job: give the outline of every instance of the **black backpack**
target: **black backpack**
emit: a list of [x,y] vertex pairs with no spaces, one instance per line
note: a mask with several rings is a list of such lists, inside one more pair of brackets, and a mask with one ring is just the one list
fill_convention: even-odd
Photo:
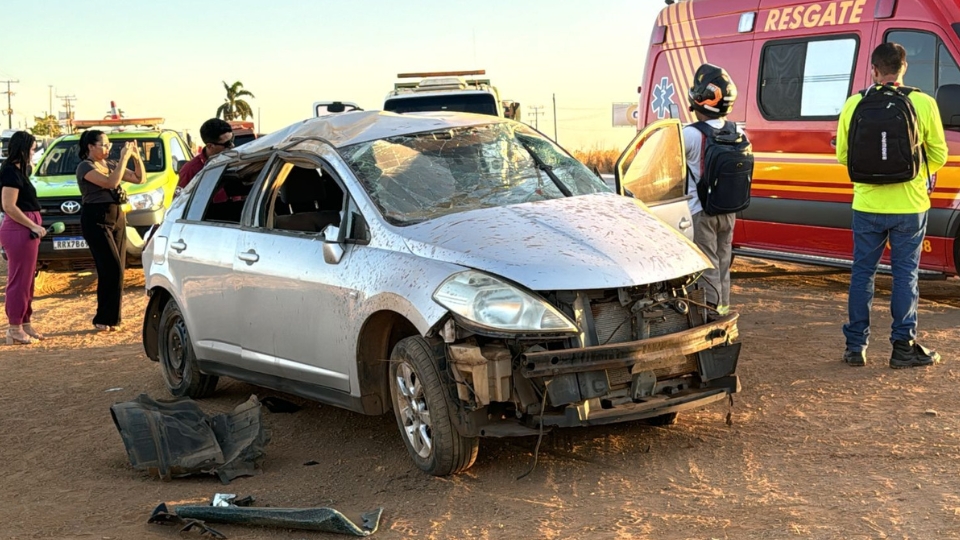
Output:
[[697,185],[698,196],[706,215],[718,215],[738,212],[748,208],[750,201],[750,194],[754,162],[751,145],[744,135],[737,131],[735,123],[727,120],[722,128],[716,129],[705,122],[698,122],[691,125],[705,136],[701,162],[701,175]]
[[852,182],[872,184],[891,184],[913,180],[921,171],[921,145],[916,111],[908,95],[920,89],[888,85],[870,87],[860,93],[863,97],[854,110],[849,127],[847,169]]

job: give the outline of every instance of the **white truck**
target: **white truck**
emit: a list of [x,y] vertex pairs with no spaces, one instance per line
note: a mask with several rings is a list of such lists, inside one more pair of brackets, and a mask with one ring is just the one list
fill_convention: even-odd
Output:
[[492,115],[516,120],[520,119],[520,103],[510,100],[502,100],[496,87],[492,85],[489,79],[481,79],[467,76],[485,75],[485,70],[467,71],[408,73],[397,74],[400,79],[419,79],[419,81],[396,83],[393,90],[387,95],[382,110],[400,113],[431,111],[453,111]]

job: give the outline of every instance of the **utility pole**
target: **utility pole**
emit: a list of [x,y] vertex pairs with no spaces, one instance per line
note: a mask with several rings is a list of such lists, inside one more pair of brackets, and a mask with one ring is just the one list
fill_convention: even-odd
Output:
[[538,121],[539,117],[545,114],[543,111],[544,107],[542,106],[532,106],[528,107],[533,111],[528,113],[528,117],[533,117],[534,125],[535,129],[539,130],[538,125]]
[[52,101],[53,95],[52,91],[53,87],[52,85],[48,85],[49,93],[48,115],[54,115],[54,113],[52,107]]
[[556,97],[554,92],[553,97],[553,108],[554,130],[554,142],[558,144],[557,135],[557,125],[556,102]]
[[7,91],[2,93],[7,94],[8,102],[8,106],[6,112],[8,119],[8,129],[12,129],[12,111],[11,97],[16,93],[11,91],[11,84],[18,84],[20,80],[7,80],[5,81],[0,81],[0,83],[6,83],[7,87]]
[[66,133],[72,133],[73,131],[72,102],[76,100],[76,97],[72,95],[57,95],[56,97],[63,100],[66,111],[66,127],[67,125]]

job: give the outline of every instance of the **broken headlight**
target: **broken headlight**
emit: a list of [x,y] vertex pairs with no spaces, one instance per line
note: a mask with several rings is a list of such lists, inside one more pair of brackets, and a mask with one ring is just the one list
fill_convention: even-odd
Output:
[[550,304],[534,295],[495,277],[476,271],[468,270],[449,277],[437,290],[433,296],[434,300],[455,314],[469,322],[488,328],[502,331],[513,332],[572,333],[579,332],[575,324]]

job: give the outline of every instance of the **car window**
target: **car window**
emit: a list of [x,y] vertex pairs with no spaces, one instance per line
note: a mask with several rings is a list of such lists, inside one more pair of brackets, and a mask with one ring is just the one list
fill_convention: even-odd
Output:
[[[496,123],[439,131],[393,137],[347,146],[341,150],[360,182],[384,217],[393,224],[405,225],[459,212],[564,197],[558,182],[573,196],[609,191],[608,187],[585,167],[531,129],[516,124]],[[545,166],[538,165],[538,158]]]
[[173,164],[174,163],[187,160],[186,153],[181,144],[179,138],[175,137],[171,137],[169,146]]
[[935,97],[937,89],[946,84],[960,84],[960,69],[939,37],[929,32],[898,30],[888,32],[884,41],[898,43],[903,46],[906,51],[908,66],[904,79],[904,85],[920,88],[923,92]]
[[202,170],[196,178],[185,189],[180,196],[190,196],[189,205],[185,213],[186,220],[200,221],[203,217],[212,196],[219,183],[219,179],[226,167],[224,165],[210,169]]
[[619,163],[620,184],[636,198],[648,204],[675,199],[684,196],[686,180],[685,169],[685,154],[682,148],[682,141],[678,124],[669,124],[659,128],[650,127],[649,133],[641,133],[626,150]]
[[761,58],[761,80],[758,95],[760,109],[768,120],[820,120],[837,118],[851,90],[858,40],[855,36],[825,38],[820,37],[798,40],[773,41],[764,46]]
[[[48,176],[71,175],[75,174],[80,161],[79,154],[79,141],[75,140],[58,142],[49,152],[37,171],[36,176]],[[111,148],[107,160],[113,164],[117,162],[124,144],[131,141],[136,143],[144,163],[146,173],[159,172],[164,169],[164,149],[161,139],[156,137],[150,138],[117,138],[111,139]],[[131,170],[135,169],[133,163],[128,163],[128,168]]]
[[272,168],[275,172],[269,182],[268,196],[263,198],[259,222],[264,224],[266,229],[271,230],[308,233],[319,233],[328,225],[340,226],[344,197],[343,190],[326,167],[317,167],[312,164],[297,164],[290,162],[284,162]]
[[497,105],[494,95],[485,93],[465,94],[452,93],[444,95],[431,95],[411,97],[400,97],[387,100],[384,104],[384,111],[402,113],[436,111],[451,111],[473,113],[477,114],[498,115]]

